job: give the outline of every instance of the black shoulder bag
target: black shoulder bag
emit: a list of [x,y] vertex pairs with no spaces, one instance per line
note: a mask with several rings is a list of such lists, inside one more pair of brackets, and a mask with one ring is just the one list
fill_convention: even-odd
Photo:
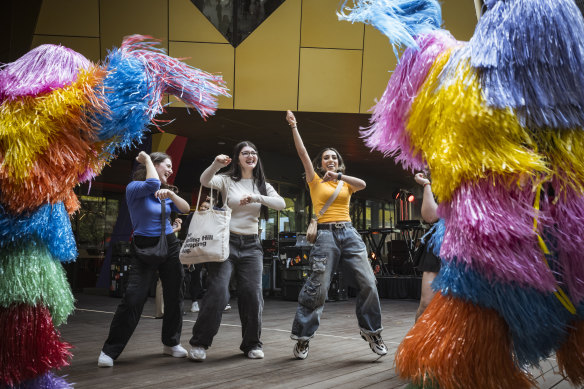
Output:
[[150,265],[159,265],[168,257],[168,246],[165,231],[166,209],[165,199],[161,199],[161,234],[158,243],[154,246],[143,248],[136,246],[134,239],[132,242],[132,247],[137,258],[143,262]]

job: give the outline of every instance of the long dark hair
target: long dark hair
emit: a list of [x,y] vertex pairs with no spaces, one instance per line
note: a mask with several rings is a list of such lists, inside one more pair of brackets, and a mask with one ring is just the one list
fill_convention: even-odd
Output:
[[337,150],[331,147],[328,147],[321,150],[318,154],[312,161],[313,168],[316,173],[322,178],[326,172],[322,167],[322,157],[324,153],[329,150],[333,151],[337,155],[338,165],[337,171],[344,174],[346,169],[343,159],[340,154]]
[[[132,179],[134,181],[146,181],[146,166],[140,163],[136,168],[133,174]],[[151,160],[155,166],[161,163],[167,159],[172,160],[168,154],[161,152],[154,152],[150,154]],[[174,191],[172,192],[178,193],[178,189],[176,186],[165,184],[161,182],[161,189],[168,189]]]
[[[239,164],[239,156],[243,148],[247,146],[253,148],[258,153],[257,158],[257,163],[252,173],[254,184],[262,195],[267,195],[267,191],[264,172],[257,148],[251,141],[242,141],[234,146],[232,161],[230,170],[225,173],[234,181],[237,182],[242,179],[242,172],[241,167]],[[262,204],[260,212],[261,217],[268,221],[269,214],[267,206],[263,205]]]

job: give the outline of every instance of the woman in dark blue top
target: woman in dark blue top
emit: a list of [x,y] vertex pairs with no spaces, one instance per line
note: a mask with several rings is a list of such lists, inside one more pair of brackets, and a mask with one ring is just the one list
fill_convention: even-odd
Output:
[[[98,367],[113,367],[113,361],[120,355],[138,324],[153,276],[157,270],[162,283],[165,308],[162,327],[163,353],[177,357],[187,357],[187,352],[180,344],[182,324],[183,298],[181,288],[184,272],[178,257],[180,246],[167,217],[164,227],[168,244],[168,255],[166,260],[159,265],[149,265],[134,257],[130,268],[127,288],[123,298],[117,309],[111,324],[108,338],[105,342],[98,360]],[[136,159],[140,163],[126,189],[126,198],[134,231],[134,244],[142,248],[156,245],[161,235],[161,200],[166,198],[166,215],[170,215],[172,210],[187,214],[190,207],[186,201],[177,195],[177,188],[166,183],[172,172],[172,161],[166,153],[155,152],[149,155],[141,151]]]

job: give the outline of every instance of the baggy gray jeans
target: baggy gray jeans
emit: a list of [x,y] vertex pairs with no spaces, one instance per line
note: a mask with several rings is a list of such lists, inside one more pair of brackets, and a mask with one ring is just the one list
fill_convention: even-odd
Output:
[[319,326],[320,320],[330,283],[333,270],[337,264],[341,264],[345,272],[349,272],[354,278],[359,289],[356,302],[356,313],[359,327],[363,332],[371,334],[378,334],[382,331],[381,318],[381,311],[375,276],[368,260],[366,247],[360,235],[350,222],[336,223],[338,227],[328,230],[319,228],[316,241],[310,255],[311,274],[301,290],[299,296],[299,303],[292,327],[291,338],[297,340],[307,340],[313,337]]
[[241,235],[230,233],[230,254],[227,260],[223,262],[213,262],[207,263],[207,291],[201,301],[199,314],[193,329],[193,335],[190,341],[191,345],[207,348],[211,346],[214,337],[219,329],[224,309],[229,299],[229,284],[232,272],[235,272],[237,285],[238,307],[242,328],[242,340],[240,348],[244,353],[256,348],[262,349],[261,335],[262,313],[264,303],[262,289],[263,252],[258,235]]

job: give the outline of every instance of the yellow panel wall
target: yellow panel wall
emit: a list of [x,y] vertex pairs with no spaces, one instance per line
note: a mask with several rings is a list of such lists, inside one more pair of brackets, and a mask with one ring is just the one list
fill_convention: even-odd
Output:
[[360,112],[367,113],[373,106],[376,100],[379,100],[384,92],[390,77],[397,63],[397,59],[390,45],[387,37],[371,26],[367,26],[365,30],[365,35],[363,57],[363,67]]
[[339,0],[303,0],[302,5],[302,34],[301,47],[307,47],[363,49],[363,41],[364,25],[360,23],[353,24],[346,22],[339,22],[336,13],[339,6]]
[[193,4],[190,0],[169,0],[169,41],[176,41],[204,42],[215,43],[223,43],[228,44],[228,42],[210,21]]
[[343,112],[347,113],[359,111],[361,76],[362,50],[321,49],[302,48],[300,59],[299,101],[297,110],[304,111],[327,112]]
[[[197,8],[188,0],[43,0],[32,47],[45,43],[60,43],[77,51],[94,61],[105,58],[106,50],[120,45],[124,35],[137,34],[149,35],[162,40],[161,46],[169,48],[169,54],[178,57],[193,57],[186,62],[207,71],[222,73],[234,98],[219,98],[220,108],[267,110],[295,109],[309,111],[366,113],[383,93],[396,61],[387,39],[379,32],[368,26],[338,21],[336,14],[341,0],[287,0],[265,21],[235,49],[226,40]],[[476,23],[474,4],[469,0],[447,0],[442,3],[445,25],[457,39],[467,40],[472,36]]]
[[298,78],[298,62],[300,38],[300,0],[287,0],[266,20],[236,48],[235,70],[234,107],[240,109],[277,110],[295,109],[297,102]]
[[[234,56],[234,48],[229,44],[205,43],[179,42],[170,41],[169,54],[174,57],[181,58],[188,58],[183,61],[190,65],[212,73],[220,73],[226,82],[229,89],[232,90],[234,81],[234,66],[233,62]],[[233,99],[221,96],[219,99],[219,108],[225,109],[229,109],[233,108]],[[183,102],[171,96],[172,106],[185,106]]]
[[124,36],[136,34],[148,35],[161,40],[161,47],[168,47],[168,0],[100,0],[100,19],[101,41],[101,49],[102,57],[105,58],[106,50],[111,48],[120,46]]
[[449,0],[441,2],[442,8],[443,28],[447,28],[457,40],[464,41],[468,41],[472,36],[477,23],[476,12],[474,2],[470,0]]
[[99,37],[99,0],[43,0],[36,25],[35,34],[42,35],[56,35],[82,37]]

